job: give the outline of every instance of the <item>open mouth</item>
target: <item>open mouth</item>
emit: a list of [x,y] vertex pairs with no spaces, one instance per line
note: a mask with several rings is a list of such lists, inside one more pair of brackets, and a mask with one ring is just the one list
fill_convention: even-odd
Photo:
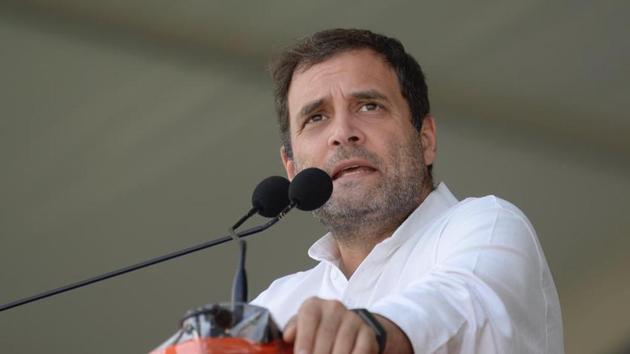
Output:
[[349,176],[359,175],[364,174],[368,174],[377,170],[369,165],[362,164],[358,164],[354,163],[355,164],[345,164],[336,168],[336,172],[333,173],[332,177],[333,181],[342,177]]

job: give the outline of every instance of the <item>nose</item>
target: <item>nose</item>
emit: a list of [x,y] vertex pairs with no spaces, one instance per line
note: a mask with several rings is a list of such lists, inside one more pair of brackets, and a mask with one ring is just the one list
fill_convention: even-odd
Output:
[[328,143],[329,146],[337,146],[349,144],[361,144],[365,141],[365,136],[352,115],[348,113],[339,113],[333,119],[333,124],[331,124],[331,132]]

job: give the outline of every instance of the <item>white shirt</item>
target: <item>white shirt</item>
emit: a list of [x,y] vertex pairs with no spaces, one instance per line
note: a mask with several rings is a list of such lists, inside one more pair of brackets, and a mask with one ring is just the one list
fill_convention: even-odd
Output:
[[563,353],[562,321],[558,296],[547,264],[533,227],[523,213],[513,205],[496,197],[470,198],[459,202],[442,182],[390,237],[375,246],[348,280],[339,268],[339,253],[336,243],[329,233],[319,240],[309,249],[309,256],[321,262],[314,268],[278,279],[252,302],[269,309],[282,329],[307,298],[314,296],[326,299],[337,299],[349,308],[366,308],[393,321],[409,338],[416,353]]

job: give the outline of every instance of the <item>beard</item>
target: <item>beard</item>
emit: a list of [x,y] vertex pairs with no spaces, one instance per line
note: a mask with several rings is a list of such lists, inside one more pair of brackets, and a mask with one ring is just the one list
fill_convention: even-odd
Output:
[[339,242],[346,244],[353,244],[364,241],[376,233],[393,232],[422,201],[424,188],[430,187],[431,180],[423,159],[423,150],[419,135],[414,132],[401,141],[392,142],[388,149],[387,155],[382,158],[359,145],[340,146],[333,156],[326,163],[324,169],[330,174],[336,164],[340,161],[353,158],[365,159],[377,169],[380,175],[376,182],[352,179],[346,182],[338,181],[331,197],[324,206],[314,211],[314,214]]

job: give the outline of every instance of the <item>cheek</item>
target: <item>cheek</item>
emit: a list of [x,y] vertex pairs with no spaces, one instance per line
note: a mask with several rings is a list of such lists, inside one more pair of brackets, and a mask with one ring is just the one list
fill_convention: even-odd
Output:
[[390,158],[398,155],[401,144],[405,137],[399,134],[389,133],[384,133],[382,130],[373,136],[374,138],[369,141],[367,145],[373,151],[380,155],[380,156]]
[[397,134],[387,141],[381,141],[382,146],[386,148],[381,151],[382,156],[386,158],[393,169],[397,170],[403,165],[410,163],[412,161],[423,159],[423,150],[421,147],[421,143],[416,135],[411,135]]
[[297,144],[299,145],[294,145],[293,150],[293,160],[295,164],[297,170],[299,171],[307,167],[315,165],[314,162],[315,157],[314,156],[312,147],[308,145],[304,144]]
[[298,162],[315,164],[319,161],[325,157],[326,151],[326,143],[320,139],[316,139],[309,137],[301,137],[297,139],[293,138],[293,153],[294,159]]

